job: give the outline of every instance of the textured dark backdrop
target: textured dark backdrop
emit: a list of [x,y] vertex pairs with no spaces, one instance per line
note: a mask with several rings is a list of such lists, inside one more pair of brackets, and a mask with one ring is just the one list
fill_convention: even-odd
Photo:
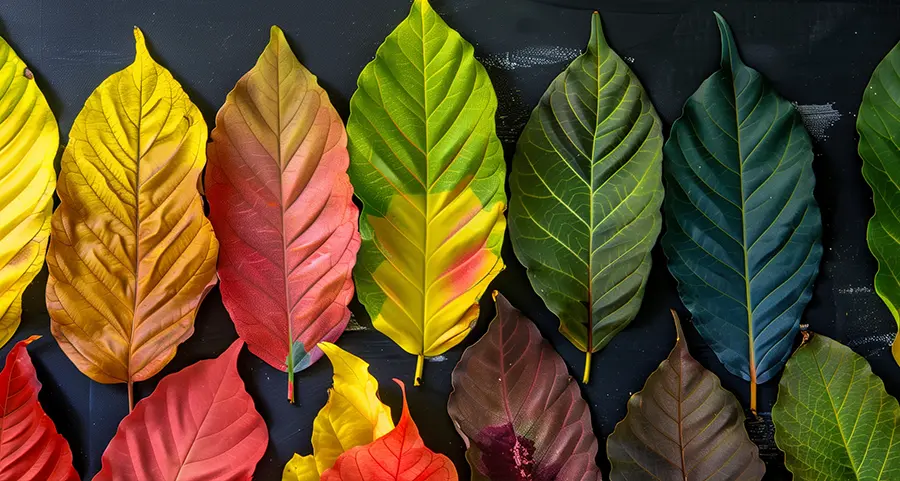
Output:
[[[668,129],[687,97],[717,68],[719,42],[712,11],[719,10],[730,23],[745,62],[765,74],[783,96],[798,103],[816,140],[816,195],[823,215],[825,253],[815,291],[804,320],[814,330],[837,338],[868,358],[893,395],[900,395],[900,370],[891,359],[889,345],[896,325],[871,286],[876,266],[865,244],[865,225],[873,210],[870,191],[861,177],[854,124],[863,90],[875,66],[900,37],[900,2],[637,0],[432,0],[436,10],[471,43],[487,67],[499,96],[498,130],[510,160],[517,135],[545,87],[587,43],[591,10],[599,9],[610,44],[629,62],[650,94]],[[215,112],[238,78],[253,66],[267,41],[269,25],[281,25],[299,57],[317,75],[345,119],[357,76],[383,39],[408,12],[409,0],[309,0],[247,1],[3,0],[0,4],[0,31],[30,66],[59,121],[63,146],[74,118],[90,93],[105,77],[131,63],[134,51],[131,26],[143,28],[154,56],[182,83],[212,128]],[[46,336],[29,348],[44,386],[40,400],[74,450],[77,471],[88,479],[100,469],[101,454],[127,412],[126,387],[95,384],[73,367],[49,334],[49,321],[44,304],[46,268],[25,293],[24,319],[15,341],[37,332]],[[603,443],[625,412],[627,399],[666,356],[675,339],[668,309],[675,306],[687,318],[658,247],[643,307],[637,319],[594,358],[593,378],[581,391],[592,409],[595,432]],[[332,372],[326,360],[298,375],[298,403],[291,407],[284,398],[285,376],[244,351],[239,370],[270,429],[269,449],[257,468],[256,480],[277,480],[293,452],[309,453],[313,417],[325,402]],[[453,458],[463,479],[469,478],[462,443],[445,412],[452,369],[464,349],[483,333],[494,308],[486,302],[477,330],[461,345],[426,365],[426,386],[409,391],[410,408],[428,446]],[[344,334],[338,344],[369,361],[382,386],[382,400],[398,408],[400,391],[388,380],[397,376],[411,386],[415,360],[372,328],[361,304],[351,305],[361,327]],[[135,387],[138,398],[148,395],[162,376],[222,352],[237,335],[214,289],[200,309],[195,332],[160,376]],[[492,284],[532,318],[580,377],[583,356],[556,331],[556,320],[531,289],[507,242],[503,255],[509,267]],[[773,444],[766,416],[775,398],[776,382],[761,387],[762,420],[749,426],[769,466],[768,479],[790,479]],[[688,325],[690,350],[747,404],[747,384],[729,375]],[[608,470],[602,443],[599,462]]]

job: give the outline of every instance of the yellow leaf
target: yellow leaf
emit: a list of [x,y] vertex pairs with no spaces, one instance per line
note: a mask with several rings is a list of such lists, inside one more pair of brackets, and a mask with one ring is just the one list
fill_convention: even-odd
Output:
[[7,342],[19,326],[22,311],[21,302],[22,293],[42,267],[50,230],[50,218],[56,179],[53,163],[59,144],[58,128],[53,114],[25,64],[4,40],[0,37],[0,186],[0,272],[0,347]]
[[64,352],[82,372],[100,383],[119,383],[145,380],[160,371],[174,355],[178,345],[192,334],[197,307],[216,281],[215,268],[218,246],[196,185],[206,160],[207,128],[201,114],[169,72],[150,58],[141,31],[135,28],[136,58],[132,65],[106,79],[91,95],[74,122],[62,160],[58,191],[61,203],[52,218],[52,235],[48,256],[47,306],[52,319],[51,330]]
[[383,404],[377,397],[378,384],[376,379],[368,373],[368,363],[330,343],[324,342],[318,345],[330,360],[334,370],[334,386],[329,392],[329,399],[314,420],[312,438],[313,454],[306,456],[296,455],[285,467],[282,481],[317,481],[322,473],[331,467],[342,452],[354,447],[368,444],[392,430],[394,426],[389,407]]

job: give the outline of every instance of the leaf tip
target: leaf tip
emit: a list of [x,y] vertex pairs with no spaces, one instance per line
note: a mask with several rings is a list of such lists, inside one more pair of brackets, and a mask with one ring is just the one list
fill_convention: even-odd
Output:
[[684,339],[684,336],[681,324],[680,318],[677,313],[677,311],[673,308],[671,308],[670,311],[674,321],[676,332],[676,344]]
[[136,53],[139,55],[147,53],[147,50],[145,37],[142,31],[139,27],[135,26],[133,28],[133,34],[135,39]]
[[606,40],[603,31],[601,18],[598,11],[594,11],[592,15],[590,41],[589,39],[588,51],[596,55],[598,54],[602,47],[606,46]]
[[42,337],[41,335],[33,335],[22,341],[23,345],[28,345]]
[[287,42],[283,31],[280,27],[276,25],[272,25],[270,28],[270,43]]
[[742,62],[738,54],[731,30],[729,25],[722,15],[714,11],[714,15],[719,29],[721,46],[721,58],[720,62],[723,69],[733,69],[733,65],[742,65]]

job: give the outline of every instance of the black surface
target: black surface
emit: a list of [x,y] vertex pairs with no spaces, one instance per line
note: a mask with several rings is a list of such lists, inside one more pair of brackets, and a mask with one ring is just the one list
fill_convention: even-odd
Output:
[[[825,252],[813,299],[804,317],[811,329],[836,338],[867,357],[892,394],[900,395],[900,369],[893,363],[888,345],[897,326],[871,287],[876,265],[865,244],[865,227],[873,209],[856,150],[855,115],[871,71],[900,37],[900,1],[825,2],[578,0],[433,0],[434,8],[475,47],[476,54],[485,61],[499,96],[498,129],[510,160],[516,136],[543,90],[568,62],[558,54],[582,49],[588,40],[591,9],[600,10],[610,44],[632,64],[668,127],[680,113],[683,102],[718,65],[719,42],[712,11],[717,9],[730,22],[744,62],[765,74],[783,96],[800,104],[831,104],[841,117],[816,143],[817,198],[823,215]],[[0,32],[32,68],[60,123],[63,146],[72,123],[87,96],[104,78],[133,61],[132,25],[143,28],[154,56],[182,82],[212,128],[215,112],[238,78],[253,66],[267,41],[269,25],[280,24],[300,58],[319,78],[345,119],[357,76],[383,39],[408,12],[409,0],[128,1],[120,0],[3,0],[0,5]],[[15,340],[37,333],[46,336],[29,348],[44,386],[40,400],[74,450],[77,470],[88,479],[99,470],[101,455],[127,410],[126,387],[96,384],[80,373],[62,353],[49,333],[49,321],[43,301],[46,268],[26,292],[24,320]],[[687,318],[658,247],[643,307],[637,319],[594,358],[592,381],[582,392],[592,408],[594,428],[602,443],[624,414],[627,399],[666,356],[675,339],[668,309],[675,306]],[[309,454],[312,419],[325,402],[332,369],[322,361],[298,376],[298,404],[292,407],[284,399],[285,376],[245,351],[240,358],[240,372],[270,429],[270,446],[257,471],[256,480],[276,480],[293,453]],[[494,307],[485,305],[477,330],[442,361],[426,363],[425,387],[409,390],[410,408],[428,447],[451,456],[464,479],[469,479],[463,445],[445,412],[451,371],[462,351],[483,333]],[[162,376],[224,351],[236,335],[215,289],[201,307],[194,334],[160,375],[135,387],[138,398],[148,395]],[[371,328],[345,333],[338,344],[369,361],[382,386],[382,400],[398,408],[400,391],[388,380],[397,376],[411,386],[415,360]],[[492,284],[534,320],[580,378],[584,358],[556,331],[556,321],[530,287],[507,242],[503,255],[509,267]],[[688,325],[691,351],[747,404],[747,384],[729,375]],[[769,467],[768,479],[791,479],[782,466],[765,421],[751,427]],[[775,382],[760,387],[760,409],[767,413],[775,396]],[[371,326],[361,305],[350,306],[363,326]],[[608,471],[603,446],[597,460]],[[500,68],[513,60],[518,68]],[[549,55],[543,47],[560,47]]]

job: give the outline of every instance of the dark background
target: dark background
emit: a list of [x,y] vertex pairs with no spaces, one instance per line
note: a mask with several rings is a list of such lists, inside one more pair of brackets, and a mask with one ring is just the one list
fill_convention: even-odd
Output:
[[[498,131],[510,161],[517,136],[545,87],[588,42],[591,10],[600,10],[609,42],[631,65],[647,89],[668,129],[686,99],[718,65],[719,40],[712,11],[717,10],[729,21],[745,62],[763,73],[783,96],[798,103],[815,138],[816,196],[822,211],[825,251],[814,295],[803,320],[812,329],[849,345],[870,361],[893,395],[900,395],[900,370],[891,358],[889,346],[897,325],[872,288],[876,264],[865,244],[865,227],[873,211],[870,191],[862,179],[854,124],[862,93],[872,70],[900,37],[900,1],[830,1],[574,0],[433,0],[433,7],[470,42],[492,78],[499,97]],[[73,120],[88,96],[103,79],[131,63],[134,53],[131,26],[142,27],[153,55],[181,82],[212,128],[216,110],[239,77],[253,66],[266,43],[271,24],[281,25],[302,62],[317,75],[345,120],[358,74],[387,34],[408,14],[409,0],[150,1],[100,0],[3,0],[0,4],[0,33],[29,65],[59,121],[63,147]],[[128,409],[125,385],[98,385],[80,373],[62,353],[49,333],[49,320],[44,304],[46,268],[25,293],[23,323],[13,341],[38,333],[45,336],[29,348],[44,386],[39,399],[73,449],[76,468],[87,480],[99,470],[101,455]],[[658,246],[642,309],[635,321],[594,357],[592,380],[582,391],[592,410],[594,429],[601,442],[598,463],[608,472],[603,443],[625,412],[627,401],[674,345],[674,327],[667,311],[674,306],[688,320]],[[294,452],[309,454],[313,417],[324,404],[331,381],[331,367],[326,360],[297,375],[297,405],[289,405],[284,398],[285,376],[245,351],[240,357],[240,372],[270,430],[269,449],[257,468],[256,480],[280,480],[282,468]],[[458,347],[425,365],[425,386],[409,390],[410,409],[428,447],[452,457],[463,479],[469,479],[463,445],[444,409],[450,389],[450,374],[463,349],[481,336],[495,309],[485,301],[477,330]],[[396,409],[400,406],[399,390],[388,381],[395,376],[411,385],[416,360],[373,329],[361,305],[351,304],[358,323],[342,336],[338,344],[370,362],[384,401]],[[136,386],[136,398],[146,397],[164,375],[220,353],[237,337],[216,288],[203,303],[196,322],[196,331],[161,374]],[[503,254],[508,267],[492,284],[535,321],[580,379],[584,357],[556,331],[557,322],[531,288],[507,241]],[[768,480],[790,479],[773,444],[769,411],[776,395],[776,381],[760,387],[762,418],[747,424],[768,465]],[[715,373],[747,406],[748,384],[728,374],[686,321],[691,352]]]

